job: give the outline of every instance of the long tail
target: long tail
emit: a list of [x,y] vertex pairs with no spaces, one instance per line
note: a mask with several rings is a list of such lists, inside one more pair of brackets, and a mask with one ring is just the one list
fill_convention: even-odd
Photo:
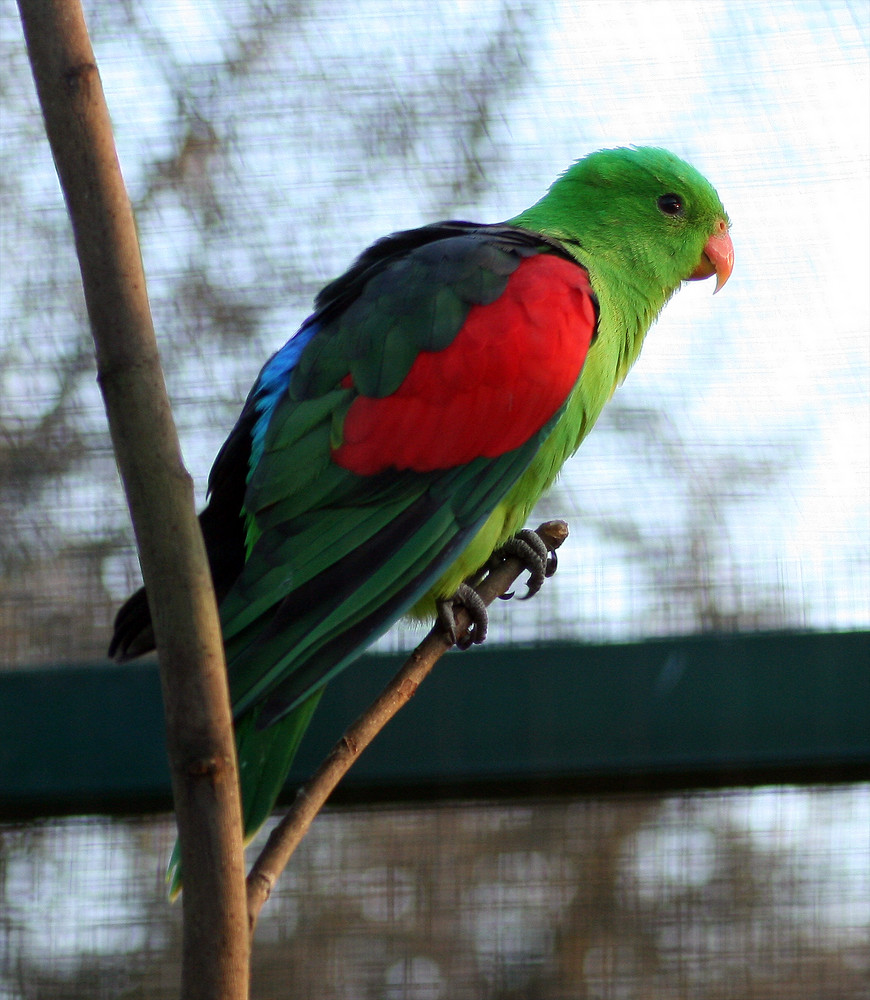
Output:
[[[285,717],[263,729],[257,729],[256,712],[246,713],[236,724],[236,738],[243,806],[244,840],[246,846],[268,818],[283,787],[298,748],[324,690],[320,688]],[[170,898],[174,900],[182,889],[181,857],[177,840],[169,862],[166,876]]]

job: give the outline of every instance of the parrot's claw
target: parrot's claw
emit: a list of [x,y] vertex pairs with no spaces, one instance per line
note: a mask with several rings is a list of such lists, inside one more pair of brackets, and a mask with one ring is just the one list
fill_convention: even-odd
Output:
[[[530,573],[527,592],[520,600],[526,600],[537,594],[545,580],[555,574],[558,564],[556,552],[548,549],[539,535],[530,529],[523,529],[510,539],[492,557],[500,562],[507,557],[514,557],[519,559]],[[502,595],[502,599],[511,599],[513,592]]]
[[[438,619],[451,641],[460,649],[468,649],[471,645],[482,643],[486,638],[488,627],[488,614],[486,606],[476,590],[466,583],[462,583],[452,597],[437,602]],[[461,638],[457,632],[455,612],[456,607],[464,607],[473,621],[471,627]]]

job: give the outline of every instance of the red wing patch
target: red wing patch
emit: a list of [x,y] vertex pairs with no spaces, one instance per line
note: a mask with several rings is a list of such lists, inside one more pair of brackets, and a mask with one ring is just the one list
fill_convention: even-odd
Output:
[[397,391],[385,398],[357,397],[345,415],[342,444],[332,453],[335,461],[347,470],[367,476],[389,468],[428,471],[450,468],[483,457],[494,458],[518,447],[539,431],[562,406],[578,379],[595,330],[596,316],[593,293],[585,269],[560,257],[543,254],[524,260],[511,277],[502,296],[489,305],[473,307],[449,348],[435,352],[421,352]]

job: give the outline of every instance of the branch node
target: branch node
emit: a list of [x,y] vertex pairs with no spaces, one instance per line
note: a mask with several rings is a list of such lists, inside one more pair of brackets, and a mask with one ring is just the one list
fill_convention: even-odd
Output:
[[190,777],[196,778],[207,777],[213,782],[220,779],[227,771],[230,766],[230,761],[223,757],[212,757],[199,758],[192,761],[187,765],[186,772]]
[[79,91],[83,91],[90,87],[90,80],[95,74],[98,75],[98,71],[97,66],[93,63],[85,62],[68,68],[63,74],[63,80],[69,92],[74,95]]
[[[419,686],[417,682],[410,678],[404,678],[399,686],[398,693],[402,701],[409,701],[415,694]],[[418,662],[420,658],[415,651],[414,662]]]
[[[248,891],[256,893],[263,903],[269,898],[274,887],[275,881],[274,877],[261,870],[253,870],[248,877]],[[255,916],[249,912],[249,932],[252,932],[254,928]]]

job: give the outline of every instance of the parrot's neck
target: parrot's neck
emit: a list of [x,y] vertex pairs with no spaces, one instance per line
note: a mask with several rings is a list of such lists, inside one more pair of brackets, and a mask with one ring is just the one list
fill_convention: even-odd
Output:
[[622,382],[639,355],[647,332],[674,291],[660,286],[652,287],[630,271],[612,266],[606,261],[584,259],[585,253],[578,248],[576,258],[588,270],[591,283],[599,301],[600,317],[599,336],[607,339],[609,349],[615,353],[616,368],[612,391]]

